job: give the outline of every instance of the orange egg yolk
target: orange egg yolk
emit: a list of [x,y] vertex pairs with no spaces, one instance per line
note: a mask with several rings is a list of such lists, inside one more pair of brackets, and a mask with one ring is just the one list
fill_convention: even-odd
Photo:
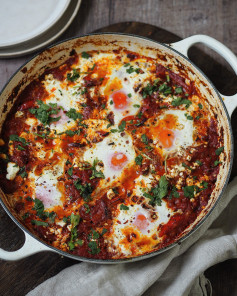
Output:
[[151,128],[151,132],[154,138],[157,138],[162,146],[164,148],[168,149],[172,147],[175,139],[175,134],[173,130],[175,130],[177,125],[177,121],[178,119],[176,115],[171,114],[167,114],[162,120],[160,120],[157,126]]
[[167,128],[164,127],[158,130],[160,131],[157,132],[157,136],[162,146],[162,147],[167,148],[169,148],[173,146],[173,141],[174,143],[175,136],[173,131]]
[[122,91],[118,91],[113,94],[112,93],[113,104],[114,102],[114,107],[117,109],[124,109],[128,104],[128,99],[127,95],[123,92]]
[[117,169],[121,169],[124,166],[128,159],[126,155],[125,154],[120,152],[121,153],[116,153],[112,156],[111,161],[112,166]]
[[134,220],[134,225],[135,225],[141,230],[145,230],[149,225],[149,223],[145,215],[141,214],[138,214],[136,217],[135,222]]

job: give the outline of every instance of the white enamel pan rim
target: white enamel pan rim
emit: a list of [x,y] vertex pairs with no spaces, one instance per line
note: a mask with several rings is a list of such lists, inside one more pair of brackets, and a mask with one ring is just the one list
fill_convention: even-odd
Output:
[[[65,42],[82,38],[82,37],[102,35],[125,36],[133,37],[144,41],[145,40],[159,44],[173,51],[182,57],[196,69],[209,83],[216,94],[225,112],[230,133],[231,140],[230,155],[230,164],[225,183],[219,195],[209,211],[190,231],[175,242],[166,247],[148,254],[126,259],[115,259],[111,260],[93,259],[73,255],[55,248],[42,241],[27,229],[18,221],[5,204],[0,197],[0,201],[3,207],[10,217],[23,231],[25,235],[25,243],[19,250],[11,252],[0,249],[0,258],[6,260],[12,260],[12,261],[21,259],[42,251],[52,251],[64,256],[81,261],[105,264],[133,262],[155,256],[179,244],[201,226],[213,210],[220,199],[227,185],[230,176],[233,159],[233,135],[231,127],[230,116],[237,104],[237,94],[229,97],[221,95],[212,83],[200,69],[196,65],[192,63],[187,56],[188,49],[195,43],[201,42],[217,51],[219,53],[229,62],[236,74],[237,74],[237,59],[233,53],[225,46],[215,39],[205,35],[195,35],[175,43],[169,45],[149,39],[149,38],[138,36],[132,34],[114,33],[107,32],[109,33],[99,33],[89,34],[65,40],[57,43],[47,49],[50,49]],[[15,72],[8,81],[0,94],[1,95],[9,83],[18,72],[22,69],[31,61],[44,51],[35,55]],[[226,105],[222,102],[222,96],[225,99]],[[233,106],[229,101],[233,100]]]

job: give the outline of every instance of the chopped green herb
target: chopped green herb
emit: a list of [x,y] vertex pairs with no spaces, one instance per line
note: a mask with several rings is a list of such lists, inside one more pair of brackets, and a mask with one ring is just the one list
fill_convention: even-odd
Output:
[[184,114],[187,119],[189,120],[193,120],[193,117],[187,113]]
[[129,210],[129,207],[123,204],[120,205],[120,210]]
[[113,100],[110,100],[110,105],[114,104],[113,103]]
[[82,58],[83,58],[87,59],[91,57],[91,55],[90,54],[86,52],[82,52],[82,55],[81,53]]
[[138,155],[135,159],[136,164],[138,165],[142,165],[143,156],[142,155]]
[[90,168],[92,171],[92,177],[91,175],[90,179],[98,178],[102,178],[104,179],[105,177],[102,171],[97,171],[96,168],[97,164],[100,162],[97,158],[95,159],[94,159],[92,167]]
[[18,173],[18,176],[19,174],[22,178],[26,178],[28,175],[25,169],[25,165],[24,167],[21,167]]
[[[80,216],[73,213],[72,213],[70,217],[70,222],[72,226],[71,231],[71,235],[70,240],[68,244],[69,248],[69,250],[73,250],[75,248],[76,244],[82,245],[83,243],[83,241],[81,240],[77,240],[78,235],[77,231],[77,227],[79,223],[80,219]],[[66,222],[65,220],[64,222]]]
[[31,223],[37,226],[47,226],[45,227],[49,226],[48,223],[42,221],[36,220],[31,220]]
[[119,132],[123,132],[126,126],[126,121],[122,121],[120,125],[118,126],[119,130]]
[[203,107],[203,106],[200,102],[198,105],[201,110]]
[[165,83],[161,85],[160,85],[158,89],[159,91],[160,92],[164,94],[164,95],[168,95],[168,94],[172,93],[172,88]]
[[172,197],[179,198],[180,197],[179,192],[178,192],[176,187],[174,186],[173,186],[169,197],[171,200]]
[[182,93],[183,91],[182,87],[176,87],[175,89],[175,93],[178,94]]
[[136,108],[140,108],[140,105],[138,104],[134,104],[133,107]]
[[67,172],[69,176],[72,176],[73,172],[73,167],[72,167],[70,168],[69,168]]
[[126,68],[126,72],[130,74],[134,72],[139,73],[140,71],[140,69],[139,68],[135,68],[132,66],[130,66],[127,70]]
[[80,76],[80,75],[77,69],[71,69],[74,71],[72,73],[68,73],[67,76],[67,80],[73,82],[77,80]]
[[102,104],[101,107],[103,109],[105,109],[106,105],[104,104]]
[[100,253],[101,250],[100,249],[98,246],[96,241],[91,241],[88,243],[88,248],[89,246],[90,250],[89,252],[94,255]]
[[153,206],[157,204],[157,205],[161,206],[161,204],[162,198],[163,198],[167,195],[168,191],[168,182],[165,176],[162,176],[159,181],[159,182],[156,186],[151,189],[149,193],[145,192],[143,194],[146,198],[150,199],[149,204],[153,205]]
[[218,147],[220,148],[216,149],[215,153],[216,155],[220,155],[224,150],[224,147]]
[[30,215],[29,212],[26,212],[22,217],[23,220],[27,219],[29,216]]
[[171,104],[174,106],[179,106],[183,104],[186,106],[186,110],[192,103],[191,101],[187,99],[183,99],[182,97],[178,97],[174,99],[173,100]]
[[199,160],[194,161],[199,165],[202,166],[204,164]]
[[101,237],[102,236],[106,233],[107,233],[108,230],[105,228],[104,227],[101,233]]
[[87,202],[91,200],[91,194],[93,190],[90,183],[86,183],[84,186],[79,178],[75,181],[74,180],[74,185],[76,188],[80,193],[83,199],[83,200]]
[[154,83],[152,86],[149,82],[146,87],[143,88],[142,93],[143,98],[146,98],[147,96],[151,96],[152,94],[158,90],[158,88],[156,84]]
[[222,163],[221,161],[217,160],[214,162],[214,166],[216,166]]
[[170,82],[170,76],[168,75],[166,75],[166,78],[167,82]]
[[144,134],[142,134],[141,139],[143,143],[147,145],[149,142],[149,141],[146,135]]
[[132,96],[132,94],[130,93],[127,95],[130,99]]
[[29,144],[26,140],[25,138],[17,136],[18,135],[13,134],[11,136],[10,134],[9,140],[13,141],[17,141],[22,143],[23,146],[25,146]]
[[88,204],[84,204],[84,206],[86,209],[86,213],[87,215],[90,211],[90,208]]
[[57,117],[51,117],[51,115],[55,115],[59,113],[60,109],[60,107],[58,107],[56,103],[43,104],[45,103],[41,102],[43,101],[37,100],[38,108],[30,108],[29,111],[30,113],[36,115],[34,116],[44,124],[42,125],[49,125],[53,122],[55,122],[61,119],[61,116]]
[[21,146],[19,145],[18,144],[17,149],[21,151],[25,150],[26,149]]
[[76,109],[72,108],[70,110],[66,112],[66,115],[70,118],[75,120],[80,119],[82,119],[82,114],[76,111]]
[[185,163],[183,161],[182,166],[186,168],[187,168],[192,171],[192,168]]
[[198,186],[194,185],[189,186],[183,187],[184,196],[190,198],[194,198],[195,195],[198,189]]

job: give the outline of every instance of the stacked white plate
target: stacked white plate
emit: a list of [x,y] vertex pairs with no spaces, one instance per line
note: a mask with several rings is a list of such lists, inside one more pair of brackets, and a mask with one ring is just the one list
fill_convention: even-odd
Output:
[[81,1],[82,0],[0,0],[0,57],[5,58],[9,58],[24,55],[35,51],[51,43],[65,31],[74,19],[78,11]]

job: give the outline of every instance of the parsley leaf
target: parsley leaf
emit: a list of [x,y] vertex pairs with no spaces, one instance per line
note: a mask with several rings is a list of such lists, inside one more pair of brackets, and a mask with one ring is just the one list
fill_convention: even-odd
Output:
[[120,210],[129,210],[129,207],[123,204],[120,205]]
[[174,106],[179,106],[183,104],[186,106],[186,110],[192,103],[191,101],[187,99],[183,99],[182,97],[178,97],[174,99],[173,100],[171,104]]
[[171,200],[172,197],[179,198],[180,197],[179,192],[178,192],[176,187],[174,186],[173,186],[169,197]]
[[80,119],[82,119],[82,114],[76,111],[76,109],[72,108],[70,110],[66,112],[66,115],[70,118],[75,120]]
[[[29,144],[26,140],[25,138],[17,136],[18,135],[13,134],[11,136],[10,134],[9,140],[13,141],[17,141],[22,143],[23,146],[25,146]],[[22,148],[21,145],[20,147]]]
[[77,80],[80,76],[80,75],[77,69],[71,69],[74,71],[72,73],[68,73],[67,76],[67,80],[73,82]]
[[94,255],[100,253],[101,250],[100,249],[98,246],[96,241],[91,241],[88,243],[88,247],[90,248],[89,252]]
[[21,167],[18,173],[18,176],[19,174],[22,178],[26,178],[28,175],[25,169],[25,166]]
[[216,166],[222,163],[221,161],[217,160],[214,162],[214,166]]
[[88,59],[92,56],[90,54],[86,52],[82,52],[81,54],[82,58]]
[[175,93],[178,94],[182,93],[183,91],[182,87],[176,87],[175,89]]
[[76,188],[80,193],[83,199],[83,200],[87,202],[91,200],[91,194],[93,190],[90,183],[86,183],[85,185],[82,184],[80,179],[78,178],[75,182],[74,180],[74,185]]
[[149,142],[147,136],[144,134],[142,134],[141,139],[143,143],[147,145]]
[[221,148],[220,146],[217,150],[216,148],[215,154],[217,155],[220,155],[224,150],[224,149],[223,145]]
[[156,186],[151,189],[149,193],[143,193],[143,194],[146,198],[150,199],[149,204],[154,205],[152,206],[156,205],[156,204],[160,206],[162,198],[163,198],[167,195],[168,191],[168,182],[165,176],[162,176],[159,181],[159,182]]
[[38,226],[47,226],[45,227],[49,226],[47,222],[45,222],[37,220],[31,220],[31,223]]
[[202,166],[204,164],[199,160],[194,161],[199,165]]
[[135,159],[136,164],[138,165],[142,165],[143,156],[142,155],[138,155]]
[[60,109],[55,102],[55,104],[52,103],[46,104],[39,100],[37,100],[38,108],[30,108],[29,111],[32,115],[33,113],[37,119],[43,123],[43,125],[49,125],[53,122],[55,122],[61,119],[61,116],[57,117],[51,117],[51,115],[55,115],[59,113]]
[[193,120],[193,117],[187,113],[184,114],[187,119],[189,120]]
[[98,178],[102,178],[104,179],[105,177],[102,171],[97,171],[96,168],[97,164],[100,162],[97,158],[93,160],[93,164],[91,168],[92,172],[92,177],[91,175],[90,179]]

